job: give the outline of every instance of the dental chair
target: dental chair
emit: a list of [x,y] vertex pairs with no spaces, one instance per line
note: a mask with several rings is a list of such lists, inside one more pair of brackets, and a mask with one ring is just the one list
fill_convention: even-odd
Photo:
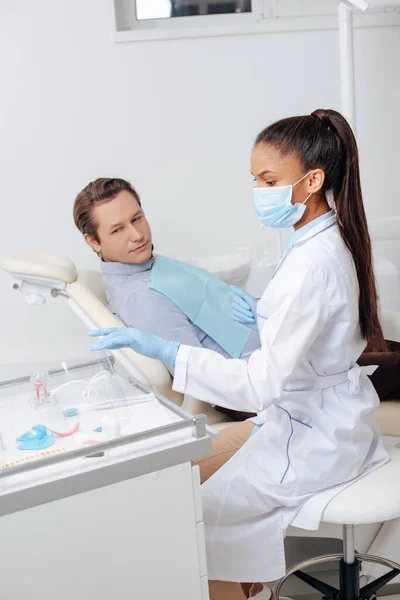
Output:
[[[2,268],[12,276],[14,289],[23,292],[28,303],[39,305],[44,304],[48,298],[65,298],[69,306],[90,330],[107,327],[124,327],[123,323],[108,309],[101,273],[94,270],[77,271],[75,264],[67,257],[42,253],[33,253],[9,257],[3,261]],[[193,414],[206,414],[209,425],[218,430],[232,423],[225,415],[217,411],[209,404],[172,390],[172,377],[164,364],[159,361],[142,356],[128,348],[112,352],[119,363],[142,384],[154,388],[168,399]]]
[[[108,308],[101,273],[93,270],[77,271],[75,265],[70,259],[58,255],[39,253],[34,253],[8,257],[3,261],[2,268],[13,277],[13,288],[24,293],[28,303],[43,304],[47,298],[60,296],[66,298],[70,307],[89,329],[109,327],[123,327],[124,325]],[[164,365],[160,361],[141,356],[128,348],[113,352],[115,357],[139,382],[153,387],[160,393],[192,414],[207,414],[208,423],[217,429],[221,429],[231,423],[226,416],[218,412],[207,403],[181,394],[172,390],[172,377]],[[375,416],[377,425],[382,435],[400,439],[400,400],[381,402]],[[386,339],[400,341],[400,312],[387,312],[382,315],[383,328]],[[236,271],[234,283],[239,283]]]
[[[74,263],[68,258],[57,255],[41,253],[31,253],[6,258],[1,267],[13,277],[13,288],[24,293],[28,304],[44,304],[47,298],[60,296],[66,298],[70,307],[89,329],[109,327],[123,327],[124,325],[108,308],[101,273],[94,270],[77,271]],[[231,423],[226,416],[218,412],[207,403],[181,394],[172,390],[172,377],[164,365],[160,361],[141,356],[128,348],[113,352],[116,358],[140,383],[153,387],[160,393],[170,400],[193,414],[206,414],[210,425],[217,429],[221,429]],[[382,402],[375,414],[376,423],[382,435],[400,439],[400,399]],[[387,312],[381,316],[385,338],[400,342],[400,312]]]

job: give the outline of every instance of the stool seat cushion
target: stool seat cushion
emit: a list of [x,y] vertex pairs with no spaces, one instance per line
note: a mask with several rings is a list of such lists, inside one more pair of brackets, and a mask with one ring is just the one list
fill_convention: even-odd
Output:
[[400,448],[391,447],[387,449],[391,460],[383,466],[350,485],[333,499],[327,506],[322,517],[322,522],[344,525],[369,524],[382,522],[400,517]]

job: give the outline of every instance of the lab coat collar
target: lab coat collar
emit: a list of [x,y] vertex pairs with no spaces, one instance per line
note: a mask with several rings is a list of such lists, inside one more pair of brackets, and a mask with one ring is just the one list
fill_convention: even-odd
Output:
[[337,219],[336,213],[329,218],[322,221],[317,225],[311,229],[307,231],[305,235],[295,242],[286,252],[282,257],[275,270],[272,279],[277,274],[288,255],[296,248],[302,245],[322,232],[336,225]]
[[307,224],[299,229],[295,230],[289,238],[287,242],[287,249],[293,246],[299,240],[305,236],[310,230],[315,228],[322,222],[326,221],[335,214],[333,210],[330,210]]
[[337,223],[337,216],[335,212],[331,217],[322,221],[317,225],[309,230],[293,244],[292,248],[295,248],[301,245],[310,239],[314,237],[323,231],[331,227]]

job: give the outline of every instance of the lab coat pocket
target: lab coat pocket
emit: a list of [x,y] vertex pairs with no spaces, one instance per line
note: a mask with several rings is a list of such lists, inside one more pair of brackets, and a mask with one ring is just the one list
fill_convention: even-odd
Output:
[[306,459],[311,442],[312,434],[312,425],[301,415],[288,414],[290,422],[289,431],[287,435],[286,444],[286,465],[279,482],[283,485],[289,485],[293,487],[293,491],[297,490],[302,478],[306,464]]

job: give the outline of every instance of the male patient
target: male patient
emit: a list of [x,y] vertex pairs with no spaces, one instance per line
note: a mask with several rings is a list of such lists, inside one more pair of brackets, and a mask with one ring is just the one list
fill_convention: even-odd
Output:
[[[208,335],[189,320],[186,316],[169,298],[150,288],[148,284],[151,279],[152,253],[152,234],[142,208],[139,196],[130,184],[122,179],[110,178],[102,178],[89,183],[78,195],[74,204],[74,221],[89,245],[101,258],[101,268],[110,310],[127,325],[186,345],[208,348],[228,357],[226,352]],[[252,331],[240,357],[246,358],[261,345],[258,332]]]

